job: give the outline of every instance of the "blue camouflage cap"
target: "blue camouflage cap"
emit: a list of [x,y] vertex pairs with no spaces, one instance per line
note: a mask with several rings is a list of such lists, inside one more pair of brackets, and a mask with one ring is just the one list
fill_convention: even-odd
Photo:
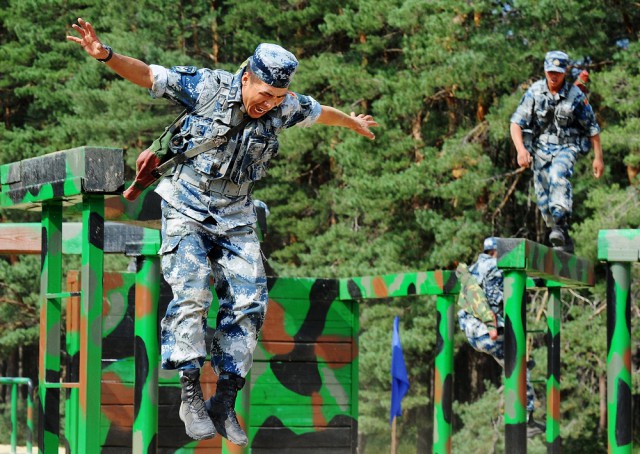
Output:
[[483,251],[486,252],[492,250],[496,250],[497,248],[497,241],[495,237],[488,237],[484,239],[483,247]]
[[261,43],[257,47],[254,53],[249,59],[249,66],[252,72],[261,80],[271,86],[277,88],[287,88],[290,83],[297,68],[298,62],[293,54],[280,46],[275,44],[265,43]]
[[547,72],[554,72],[565,73],[569,62],[569,56],[565,53],[561,51],[551,51],[546,54],[544,64],[544,70]]

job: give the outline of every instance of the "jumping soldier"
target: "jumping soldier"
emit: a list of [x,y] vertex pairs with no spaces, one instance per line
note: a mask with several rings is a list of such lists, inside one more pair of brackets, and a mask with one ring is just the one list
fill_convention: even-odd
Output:
[[[375,139],[370,127],[378,126],[371,115],[348,115],[332,107],[321,105],[312,97],[294,93],[287,90],[299,63],[293,54],[278,45],[262,43],[236,73],[191,66],[162,67],[117,53],[100,41],[90,23],[79,19],[73,27],[81,37],[67,36],[68,40],[80,44],[86,53],[105,64],[123,78],[149,90],[153,98],[165,97],[187,108],[187,115],[171,141],[172,152],[180,154],[227,134],[225,142],[188,159],[173,169],[172,176],[161,179],[155,191],[162,197],[162,246],[159,252],[164,279],[171,285],[173,296],[161,324],[162,368],[180,370],[182,390],[179,414],[185,424],[186,434],[195,439],[213,438],[217,432],[237,445],[244,446],[249,442],[234,411],[237,392],[242,388],[253,361],[253,354],[265,316],[268,302],[266,279],[259,241],[253,228],[256,217],[251,195],[254,182],[265,176],[270,161],[278,152],[278,134],[295,125],[307,127],[317,124],[346,127],[367,138]],[[210,275],[220,303],[211,351],[211,364],[218,377],[216,394],[205,402],[199,379],[206,355],[205,336],[207,316],[211,302]],[[143,152],[137,162],[140,170],[147,172],[157,167],[161,160],[153,154]]]

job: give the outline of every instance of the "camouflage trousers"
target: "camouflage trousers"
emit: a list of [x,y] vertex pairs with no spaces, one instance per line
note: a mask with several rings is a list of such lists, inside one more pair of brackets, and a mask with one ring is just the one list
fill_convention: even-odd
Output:
[[[486,325],[481,321],[472,315],[461,309],[457,314],[460,328],[465,334],[471,346],[476,350],[491,355],[504,370],[504,336],[500,333],[496,340],[491,340]],[[527,368],[526,380],[527,408],[527,412],[533,412],[535,401],[535,393],[533,387],[530,382],[530,372]]]
[[537,205],[545,222],[548,227],[554,227],[558,221],[570,217],[572,213],[572,186],[570,182],[576,158],[576,152],[568,147],[562,149],[553,157],[549,155],[544,157],[537,154],[533,158],[534,185],[537,201]]
[[203,367],[206,355],[205,335],[207,328],[207,317],[212,300],[211,279],[219,302],[218,314],[211,347],[211,362],[214,370],[218,375],[223,372],[232,373],[244,377],[252,366],[254,350],[265,318],[268,301],[267,284],[259,241],[253,229],[249,226],[237,227],[220,234],[214,221],[199,222],[183,215],[163,201],[161,264],[164,278],[171,287],[173,297],[161,322],[161,340],[162,368],[167,369],[186,369]]

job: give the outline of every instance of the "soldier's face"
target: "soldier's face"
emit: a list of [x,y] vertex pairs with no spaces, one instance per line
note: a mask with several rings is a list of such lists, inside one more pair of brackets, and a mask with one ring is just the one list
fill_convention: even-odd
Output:
[[267,84],[248,72],[245,72],[242,77],[242,98],[245,109],[248,115],[252,118],[259,118],[283,102],[288,92],[288,88],[276,88]]
[[549,89],[553,92],[559,91],[563,84],[565,79],[565,73],[556,72],[550,71],[546,71],[545,74],[547,82]]

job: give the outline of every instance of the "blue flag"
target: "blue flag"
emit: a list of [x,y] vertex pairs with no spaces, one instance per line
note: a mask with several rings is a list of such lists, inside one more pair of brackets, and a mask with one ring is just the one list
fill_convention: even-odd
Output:
[[392,347],[391,375],[392,379],[391,386],[391,399],[390,422],[392,424],[394,417],[402,415],[401,401],[407,393],[410,387],[399,334],[399,318],[397,315],[394,320]]

